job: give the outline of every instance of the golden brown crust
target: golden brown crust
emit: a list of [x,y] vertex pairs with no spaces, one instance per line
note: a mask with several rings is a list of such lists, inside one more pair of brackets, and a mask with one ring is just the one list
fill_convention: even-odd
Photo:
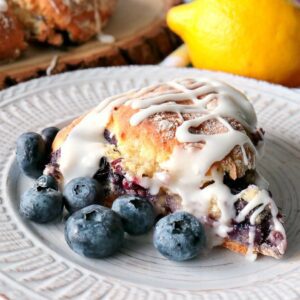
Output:
[[24,32],[20,24],[16,18],[13,14],[10,6],[6,12],[0,12],[0,36],[1,40],[0,45],[0,60],[9,59],[13,59],[19,56],[24,49],[26,48],[26,44],[24,38]]
[[114,10],[116,5],[116,0],[98,0],[88,1],[82,0],[80,1],[68,0],[12,0],[14,4],[14,10],[20,20],[25,26],[27,35],[30,40],[36,40],[40,42],[46,42],[53,45],[58,46],[64,42],[64,38],[62,32],[66,32],[71,41],[80,43],[89,40],[99,32],[107,22]]
[[245,245],[243,245],[234,241],[227,239],[226,238],[222,245],[224,247],[234,252],[239,253],[243,255],[246,255],[248,250],[248,247]]
[[[246,256],[249,248],[247,245],[236,242],[238,241],[231,240],[227,238],[228,239],[225,239],[222,245],[225,248],[229,249],[229,250]],[[260,254],[273,257],[277,259],[282,258],[280,257],[284,254],[278,252],[278,249],[274,249],[271,247],[266,245],[266,244],[262,244],[264,245],[256,246],[252,251],[252,253],[256,254]]]

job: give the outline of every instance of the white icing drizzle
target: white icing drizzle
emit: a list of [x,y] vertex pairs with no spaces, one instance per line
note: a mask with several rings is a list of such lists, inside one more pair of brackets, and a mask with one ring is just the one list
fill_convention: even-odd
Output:
[[96,37],[98,41],[104,44],[113,44],[116,40],[114,36],[113,35],[105,34],[102,31],[102,24],[101,15],[99,11],[99,0],[95,0],[93,1],[94,9],[94,13],[95,25],[96,33],[97,33]]
[[270,208],[273,222],[273,230],[279,232],[283,235],[284,239],[279,247],[279,251],[283,254],[286,247],[286,235],[283,226],[277,217],[278,213],[277,207],[273,200],[269,195],[269,193],[264,189],[259,190],[257,186],[249,186],[248,188],[237,195],[235,202],[239,198],[243,198],[243,194],[248,190],[254,189],[256,192],[256,194],[240,212],[234,220],[239,223],[244,221],[247,215],[253,210],[253,212],[250,217],[250,222],[249,239],[248,244],[249,242],[249,247],[247,253],[248,258],[251,260],[255,260],[256,256],[254,252],[255,248],[254,247],[255,234],[254,230],[254,226],[258,217],[264,210],[267,206]]
[[249,261],[255,261],[257,257],[257,253],[254,252],[254,248],[255,234],[255,228],[254,226],[250,226],[249,231],[249,246],[247,251],[246,256]]
[[96,33],[101,34],[102,26],[101,17],[99,12],[98,1],[99,0],[95,0],[93,1],[94,7],[94,15],[95,21]]
[[98,41],[104,44],[111,44],[115,42],[116,41],[114,36],[107,34],[101,33],[100,32],[97,36]]
[[[216,238],[212,244],[222,243],[232,229],[232,221],[241,222],[246,218],[250,211],[254,210],[250,218],[249,245],[248,257],[254,257],[254,246],[255,234],[253,230],[257,217],[269,205],[272,214],[274,230],[279,231],[285,238],[285,232],[277,217],[278,211],[274,202],[269,196],[267,191],[256,186],[251,186],[237,195],[233,195],[230,190],[223,182],[223,174],[215,168],[211,168],[214,163],[222,160],[237,146],[241,147],[244,165],[248,165],[249,161],[245,148],[245,144],[258,156],[256,148],[246,133],[234,129],[227,119],[233,119],[238,121],[250,132],[256,132],[257,121],[255,112],[251,104],[243,94],[231,87],[221,82],[204,78],[192,78],[195,82],[191,85],[193,89],[187,87],[184,80],[177,80],[166,83],[175,90],[164,92],[155,92],[156,85],[109,98],[103,101],[78,124],[72,130],[61,148],[60,170],[66,183],[75,177],[84,176],[91,176],[97,171],[100,158],[104,155],[109,146],[102,135],[109,120],[113,109],[122,105],[129,105],[138,111],[130,118],[130,124],[135,127],[149,117],[162,112],[174,112],[178,114],[183,122],[176,128],[176,138],[181,144],[175,147],[169,159],[160,165],[161,170],[154,174],[152,178],[146,177],[140,178],[139,185],[149,189],[154,196],[163,188],[171,194],[180,196],[182,209],[205,221],[210,212],[213,199],[216,204],[220,214],[217,220],[212,223],[212,234]],[[225,127],[227,131],[213,135],[192,133],[188,130],[192,127],[198,127],[206,121],[215,119]],[[236,217],[234,203],[247,192],[256,187],[256,194]],[[184,113],[196,113],[198,117],[184,121]],[[201,149],[193,146],[193,143],[204,143]],[[204,188],[200,187],[207,182],[211,183]],[[283,253],[286,245],[282,244]],[[163,123],[163,127],[168,125]]]
[[[171,111],[181,113],[197,113],[210,114],[210,119],[217,115],[224,117],[230,117],[237,120],[246,128],[251,131],[255,131],[257,121],[255,112],[251,104],[243,94],[233,88],[218,81],[214,81],[202,78],[197,80],[197,81],[201,86],[193,90],[189,90],[182,85],[175,81],[167,83],[172,87],[178,89],[182,93],[171,93],[162,95],[158,95],[141,100],[142,99],[135,99],[128,102],[134,109],[141,109],[138,113],[133,116],[130,122],[133,126],[137,125],[146,118],[155,113],[167,111]],[[209,102],[214,99],[218,99],[218,104],[212,110],[206,107]],[[182,102],[190,99],[194,103],[187,105],[178,105],[178,103]],[[201,101],[199,101],[198,97],[201,97]]]
[[7,0],[0,0],[0,12],[6,12],[8,9],[8,5],[6,1]]
[[255,197],[249,202],[247,206],[245,206],[235,219],[238,223],[242,222],[250,212],[250,211],[259,206],[259,208],[251,215],[250,220],[250,224],[254,225],[255,223],[256,218],[258,215],[265,207],[269,202],[269,196],[265,194],[267,194],[268,193],[264,190],[262,191],[257,193]]
[[[130,120],[131,126],[136,126],[145,119],[150,116],[160,112],[175,112],[181,115],[184,113],[197,113],[202,115],[200,117],[190,120],[185,121],[176,129],[176,137],[179,142],[184,143],[205,142],[205,146],[202,150],[197,152],[197,157],[199,158],[198,173],[202,178],[213,163],[222,160],[237,144],[241,147],[244,161],[248,166],[248,159],[244,148],[244,144],[248,144],[254,152],[256,151],[254,146],[248,136],[244,133],[233,129],[225,117],[238,120],[242,125],[250,131],[254,132],[256,128],[257,119],[253,108],[249,101],[238,91],[222,83],[205,79],[201,79],[196,82],[203,84],[193,90],[188,89],[183,85],[175,81],[167,83],[182,93],[172,93],[150,97],[146,99],[135,99],[129,102],[133,109],[140,109]],[[217,119],[229,130],[225,133],[210,135],[189,133],[189,128],[199,126],[204,122],[211,119]],[[207,108],[208,104],[217,98],[218,103],[212,108]],[[193,104],[181,104],[179,103],[187,100],[191,100]]]
[[50,0],[50,4],[54,10],[56,12],[54,13],[60,14],[60,11],[58,6],[57,5],[55,0]]
[[47,69],[46,70],[46,75],[49,76],[51,75],[57,64],[58,60],[58,55],[55,55],[51,60],[51,61]]
[[109,121],[113,108],[119,106],[129,98],[132,93],[129,92],[124,94],[108,98],[102,102],[79,122],[71,131],[61,148],[60,170],[64,178],[64,185],[74,178],[84,176],[92,176],[98,169],[100,159],[104,156],[107,149],[109,146],[104,138],[103,134],[106,126]]

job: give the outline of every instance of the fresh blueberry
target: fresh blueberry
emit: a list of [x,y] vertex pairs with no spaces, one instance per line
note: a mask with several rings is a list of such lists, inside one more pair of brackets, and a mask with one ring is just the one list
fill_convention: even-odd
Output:
[[92,204],[97,204],[101,203],[103,196],[102,188],[96,180],[88,177],[80,177],[72,180],[66,185],[63,193],[66,207],[68,211],[72,213],[80,209],[88,206]]
[[124,230],[128,233],[132,235],[138,235],[143,234],[149,231],[152,227],[154,223],[155,219],[155,213],[152,205],[147,199],[136,196],[127,195],[123,195],[118,198],[113,202],[112,209],[121,216],[124,226]]
[[40,223],[46,223],[51,221],[55,219],[62,214],[63,206],[63,202],[62,195],[59,191],[49,188],[42,188],[38,186],[34,186],[28,190],[22,195],[20,203],[20,214],[26,218],[35,222]]
[[153,239],[155,248],[164,256],[171,260],[178,261],[184,261],[192,258],[198,255],[201,250],[205,247],[206,241],[204,230],[202,224],[192,215],[186,212],[176,212],[163,218],[156,224]]
[[121,219],[115,212],[105,207],[98,205],[91,205],[76,212],[69,217],[65,225],[65,239],[72,250],[83,256],[95,258],[100,258],[109,256],[115,253],[122,245],[124,238],[124,231]]
[[49,188],[56,190],[58,190],[58,184],[56,180],[53,176],[47,175],[43,175],[39,177],[36,182],[35,185],[38,187],[46,189]]
[[51,146],[56,136],[59,131],[60,130],[56,127],[48,127],[44,129],[43,129],[41,133],[42,136],[46,144],[46,148],[49,149],[51,149]]
[[36,178],[40,176],[44,167],[46,158],[45,142],[39,134],[31,132],[28,132],[21,135],[17,140],[17,144],[16,155],[17,161],[23,173],[30,177]]

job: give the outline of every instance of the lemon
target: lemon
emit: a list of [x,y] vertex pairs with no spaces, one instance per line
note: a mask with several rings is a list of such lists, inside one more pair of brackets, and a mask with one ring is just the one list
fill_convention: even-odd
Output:
[[300,86],[300,9],[292,1],[284,0],[198,0],[191,3],[177,6],[168,11],[167,20],[169,27],[183,39],[187,46],[192,63],[195,67],[228,72],[291,86]]

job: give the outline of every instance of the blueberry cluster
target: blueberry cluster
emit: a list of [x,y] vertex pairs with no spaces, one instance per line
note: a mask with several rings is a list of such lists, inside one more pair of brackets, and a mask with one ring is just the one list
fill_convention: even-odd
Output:
[[33,186],[22,195],[20,202],[20,213],[26,218],[38,223],[46,223],[52,221],[60,216],[63,210],[63,198],[62,194],[58,189],[58,184],[55,178],[51,176],[41,175],[46,164],[49,162],[51,153],[51,146],[59,130],[57,127],[48,127],[43,130],[41,134],[33,132],[28,132],[23,134],[17,139],[16,152],[17,161],[21,171],[26,175],[32,178],[38,178]]
[[[87,177],[76,178],[67,183],[62,192],[59,189],[59,185],[56,179],[49,175],[41,175],[45,165],[50,159],[51,145],[58,131],[57,128],[52,127],[43,130],[41,135],[31,132],[22,134],[17,140],[17,161],[22,172],[28,176],[37,179],[32,187],[21,196],[20,205],[20,214],[29,220],[39,223],[46,223],[62,218],[64,206],[69,213],[65,226],[65,238],[67,243],[73,251],[86,257],[101,258],[114,254],[122,245],[125,234],[136,235],[146,234],[152,228],[155,222],[156,216],[152,203],[146,197],[129,195],[123,195],[114,200],[111,209],[104,206],[105,190],[107,186],[107,170],[109,166],[107,160],[102,158],[99,164],[99,170],[93,178]],[[159,220],[155,226],[153,238],[154,245],[159,252],[170,260],[180,261],[190,259],[197,256],[206,243],[203,227],[197,218],[185,212],[176,212]]]

